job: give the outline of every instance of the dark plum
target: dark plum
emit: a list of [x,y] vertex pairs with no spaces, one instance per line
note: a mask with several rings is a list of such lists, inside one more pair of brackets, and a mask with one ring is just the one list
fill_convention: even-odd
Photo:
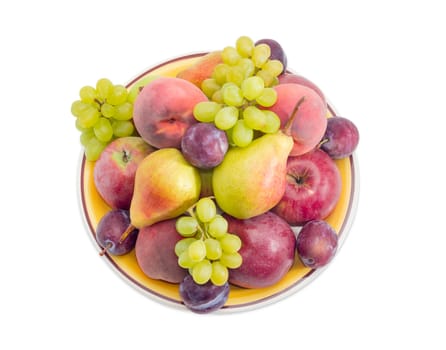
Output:
[[305,224],[302,228],[297,237],[296,246],[297,252],[299,257],[305,266],[312,268],[318,268],[327,265],[332,259],[337,251],[338,241],[338,237],[335,231],[326,221],[320,220],[314,220]]
[[226,134],[224,131],[217,128],[211,123],[198,123],[189,127],[182,138],[181,145],[182,152],[187,161],[192,164],[192,165],[201,169],[210,169],[221,163],[228,149],[228,142]]
[[[138,230],[130,225],[130,218],[128,210],[114,209],[104,215],[99,222],[96,231],[96,238],[98,242],[103,249],[101,256],[107,252],[113,255],[123,255],[129,253],[134,248],[139,230]],[[131,231],[127,232],[129,228],[133,228]],[[122,235],[126,232],[125,236]]]
[[193,312],[202,314],[211,312],[220,309],[227,301],[229,293],[229,285],[227,282],[221,286],[217,286],[209,282],[202,285],[195,283],[191,275],[188,274],[180,284],[179,289],[180,294],[185,306]]
[[329,118],[327,122],[327,127],[324,136],[323,136],[320,148],[328,154],[332,159],[341,159],[351,155],[356,148],[359,142],[359,132],[355,124],[347,118],[336,116],[338,117]]
[[282,73],[286,70],[287,66],[287,57],[281,45],[276,41],[272,39],[261,39],[256,42],[255,45],[261,44],[262,43],[266,44],[270,47],[271,51],[270,59],[272,60],[275,59],[281,61],[283,65],[283,69]]

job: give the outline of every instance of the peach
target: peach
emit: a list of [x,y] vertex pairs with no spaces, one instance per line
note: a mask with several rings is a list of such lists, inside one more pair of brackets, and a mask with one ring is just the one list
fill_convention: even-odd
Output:
[[175,245],[183,237],[178,234],[175,227],[176,219],[169,219],[171,220],[162,221],[143,228],[139,231],[135,247],[135,251],[138,264],[144,274],[153,279],[158,279],[173,283],[178,283],[182,281],[188,272],[178,265],[178,259],[175,253]]
[[136,99],[134,105],[134,109],[133,118],[135,126],[140,136],[148,143],[154,147],[159,148],[180,148],[182,136],[188,127],[197,122],[193,115],[194,106],[199,102],[208,100],[205,94],[196,86],[192,83],[184,79],[168,77],[160,77],[144,87]]
[[309,151],[318,145],[322,138],[325,132],[327,124],[327,108],[326,104],[318,94],[312,89],[302,85],[291,83],[285,84],[280,84],[274,87],[277,92],[277,102],[269,109],[275,112],[279,117],[281,121],[281,129],[286,128],[288,120],[290,119],[297,104],[299,103],[295,117],[290,127],[289,132],[294,141],[294,146],[290,153],[291,157],[303,154]]
[[325,103],[326,99],[324,94],[320,88],[314,83],[308,79],[300,75],[290,73],[286,73],[284,74],[283,74],[278,77],[279,81],[279,84],[293,83],[301,85],[306,86],[314,90],[322,98]]
[[222,62],[221,55],[221,51],[215,51],[207,54],[201,57],[196,63],[182,71],[177,74],[177,78],[184,79],[191,82],[197,86],[197,87],[201,87],[202,82],[206,79],[211,77],[213,71],[216,65]]

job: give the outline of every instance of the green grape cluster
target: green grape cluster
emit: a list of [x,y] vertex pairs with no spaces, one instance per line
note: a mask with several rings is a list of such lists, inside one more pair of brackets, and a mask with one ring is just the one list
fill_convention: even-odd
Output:
[[178,257],[178,264],[182,267],[188,269],[194,281],[198,284],[205,284],[210,280],[214,285],[221,286],[227,282],[229,273],[228,268],[233,269],[241,266],[242,258],[238,252],[242,244],[240,238],[236,235],[228,233],[228,223],[226,219],[217,213],[216,206],[213,200],[209,197],[202,198],[188,211],[189,215],[185,215],[178,218],[176,222],[176,229],[184,238],[180,239],[175,246],[175,252]]
[[137,93],[129,93],[126,87],[122,85],[115,85],[108,79],[104,78],[98,80],[95,87],[89,86],[85,86],[80,89],[79,94],[80,99],[73,102],[71,108],[71,112],[76,118],[76,128],[81,131],[80,142],[84,147],[87,160],[94,161],[98,159],[103,149],[112,141],[116,138],[134,135],[135,129],[132,119],[133,115],[133,103]]
[[210,101],[198,103],[194,109],[194,117],[201,122],[213,122],[218,129],[225,130],[230,141],[235,146],[244,147],[250,144],[254,137],[254,131],[259,131],[265,133],[273,133],[278,131],[280,127],[280,118],[273,112],[258,107],[271,107],[277,100],[277,94],[273,87],[278,81],[278,77],[283,69],[283,64],[278,60],[270,59],[271,51],[270,47],[264,43],[255,45],[252,39],[246,36],[242,36],[237,39],[235,47],[229,46],[223,49],[221,55],[223,61],[214,68],[211,78],[205,79],[202,83],[201,88]]

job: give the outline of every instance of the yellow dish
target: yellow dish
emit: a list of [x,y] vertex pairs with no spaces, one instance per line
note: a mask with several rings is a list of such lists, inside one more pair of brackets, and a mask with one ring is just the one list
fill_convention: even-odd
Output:
[[[258,289],[247,289],[231,286],[228,301],[221,310],[244,310],[276,301],[299,290],[317,277],[323,269],[314,270],[304,266],[296,256],[294,265],[282,280],[270,287]],[[336,231],[339,237],[338,252],[349,231],[355,212],[358,192],[357,163],[354,155],[344,159],[336,161],[342,180],[341,197],[334,210],[326,220]],[[131,284],[159,301],[164,301],[175,306],[181,306],[182,302],[179,294],[178,285],[148,278],[138,266],[134,251],[124,256],[114,256],[107,254],[102,258],[108,259],[114,269]],[[80,194],[82,214],[85,220],[88,231],[97,247],[98,252],[102,250],[95,238],[96,229],[99,221],[110,209],[100,196],[95,187],[93,177],[94,162],[87,161],[83,155],[80,166]],[[180,71],[194,63],[204,53],[199,53],[190,55],[179,57],[160,64],[148,70],[134,79],[128,84],[129,88],[138,81],[148,75],[167,76],[175,77]],[[328,117],[335,115],[333,107],[329,104]],[[299,227],[294,230],[298,232]]]

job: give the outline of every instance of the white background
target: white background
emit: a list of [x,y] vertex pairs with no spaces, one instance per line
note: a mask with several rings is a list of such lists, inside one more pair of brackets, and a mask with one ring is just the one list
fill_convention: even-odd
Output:
[[[132,349],[170,347],[204,349],[243,348],[351,349],[406,348],[445,349],[446,314],[445,259],[446,253],[444,148],[446,56],[444,48],[446,27],[441,1],[235,1],[43,1],[4,1],[0,7],[0,96],[1,144],[0,199],[2,203],[0,253],[0,349],[77,349],[81,348]],[[124,83],[150,66],[178,55],[233,45],[239,35],[248,35],[255,39],[269,37],[278,40],[287,51],[290,67],[317,83],[342,115],[353,120],[362,134],[357,154],[360,167],[360,197],[358,213],[348,239],[331,265],[318,279],[297,294],[272,305],[253,311],[227,315],[197,315],[176,310],[149,299],[124,282],[102,261],[84,228],[79,210],[76,185],[80,147],[70,107],[80,87],[106,76],[116,83]]]

